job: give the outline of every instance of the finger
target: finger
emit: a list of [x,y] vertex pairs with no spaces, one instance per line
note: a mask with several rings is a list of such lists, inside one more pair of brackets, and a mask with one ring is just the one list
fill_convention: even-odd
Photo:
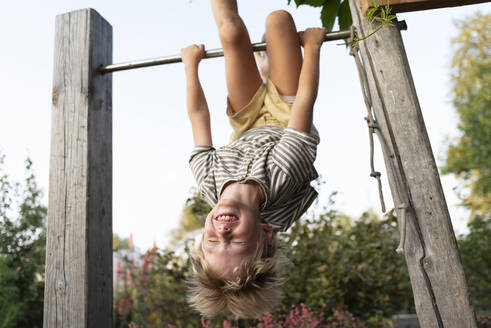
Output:
[[205,51],[203,43],[202,45],[201,43],[198,47],[198,54],[200,58],[203,58],[205,55]]

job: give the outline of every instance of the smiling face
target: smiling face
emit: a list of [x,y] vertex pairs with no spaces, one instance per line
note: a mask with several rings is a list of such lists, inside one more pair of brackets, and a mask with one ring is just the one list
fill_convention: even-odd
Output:
[[203,234],[202,247],[205,259],[213,273],[225,279],[231,279],[234,269],[241,264],[241,262],[252,257],[255,253],[262,234],[263,226],[260,221],[260,216],[259,209],[252,207],[245,203],[231,199],[221,199],[207,216]]

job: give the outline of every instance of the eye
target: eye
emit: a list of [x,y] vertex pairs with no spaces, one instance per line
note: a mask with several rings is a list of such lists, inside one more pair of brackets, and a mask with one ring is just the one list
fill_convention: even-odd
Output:
[[216,240],[210,240],[209,238],[208,242],[213,243],[219,242]]

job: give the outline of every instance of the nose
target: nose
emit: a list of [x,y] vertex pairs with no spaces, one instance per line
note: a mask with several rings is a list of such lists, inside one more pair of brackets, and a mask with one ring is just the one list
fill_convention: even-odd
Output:
[[230,232],[231,230],[231,228],[226,226],[221,225],[220,227],[219,225],[217,229],[220,234],[224,235]]

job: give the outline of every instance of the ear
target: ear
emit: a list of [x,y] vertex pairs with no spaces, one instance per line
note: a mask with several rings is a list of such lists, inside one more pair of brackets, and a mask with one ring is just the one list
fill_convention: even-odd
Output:
[[268,243],[268,245],[272,246],[275,239],[275,233],[270,225],[266,224],[261,224],[262,228],[266,235]]

